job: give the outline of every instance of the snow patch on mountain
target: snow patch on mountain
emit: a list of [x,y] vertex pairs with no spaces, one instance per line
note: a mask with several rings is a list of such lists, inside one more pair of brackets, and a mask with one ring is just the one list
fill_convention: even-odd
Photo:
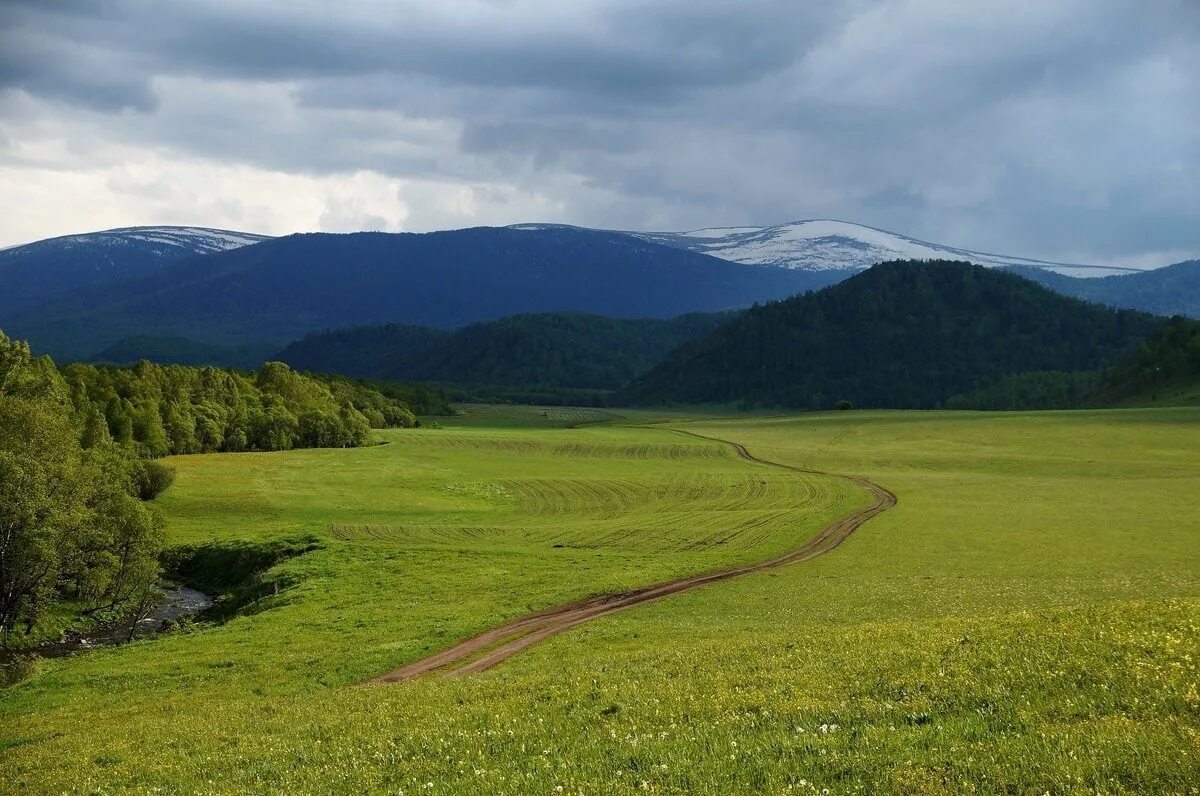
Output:
[[[270,236],[235,231],[198,227],[159,226],[119,228],[49,239],[26,245],[43,247],[51,244],[67,249],[86,246],[124,247],[133,246],[167,254],[204,254],[226,251],[267,240]],[[25,248],[19,245],[13,249]]]
[[648,241],[704,253],[727,260],[751,265],[770,265],[816,271],[838,269],[863,270],[883,261],[899,259],[922,259],[961,260],[993,267],[1031,266],[1071,276],[1090,277],[1134,273],[1140,270],[1133,268],[1052,262],[979,252],[923,241],[872,227],[830,219],[816,219],[766,227],[709,228],[679,232],[631,232],[627,233]]

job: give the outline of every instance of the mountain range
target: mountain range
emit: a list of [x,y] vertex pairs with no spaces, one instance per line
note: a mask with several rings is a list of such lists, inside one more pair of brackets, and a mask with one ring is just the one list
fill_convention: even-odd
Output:
[[0,251],[0,327],[29,339],[36,349],[63,358],[123,359],[140,351],[180,351],[192,359],[238,363],[316,331],[362,325],[395,323],[448,329],[522,313],[571,312],[627,318],[656,318],[739,308],[826,287],[885,259],[950,258],[1012,270],[1062,293],[1113,306],[1200,317],[1200,264],[1195,261],[1147,271],[1066,264],[971,252],[841,221],[813,220],[768,227],[713,228],[676,233],[604,231],[548,223],[416,234],[371,233],[290,235],[282,238],[197,227],[136,227],[50,239]]
[[138,276],[78,287],[11,312],[0,313],[0,328],[28,339],[36,349],[63,359],[85,358],[130,336],[180,336],[207,343],[289,342],[318,329],[393,322],[451,328],[525,312],[579,312],[623,318],[667,318],[686,313],[726,310],[818,289],[839,280],[844,274],[773,268],[753,268],[617,233],[567,228],[530,231],[505,228],[476,228],[424,234],[351,233],[290,235],[211,254],[196,255],[161,264]]

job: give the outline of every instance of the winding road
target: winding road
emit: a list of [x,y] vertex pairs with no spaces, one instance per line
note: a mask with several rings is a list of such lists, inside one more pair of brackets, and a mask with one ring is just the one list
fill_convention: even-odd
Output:
[[[639,605],[702,586],[811,559],[835,548],[868,520],[896,505],[897,497],[885,488],[865,478],[840,476],[846,478],[871,493],[873,498],[871,503],[836,520],[799,548],[777,558],[756,564],[694,576],[614,594],[599,596],[529,615],[474,636],[438,653],[410,663],[369,681],[382,684],[400,683],[438,670],[449,677],[481,672],[495,666],[531,646],[577,625]],[[795,472],[832,475],[758,458],[739,443],[672,428],[675,433],[730,445],[741,459]]]

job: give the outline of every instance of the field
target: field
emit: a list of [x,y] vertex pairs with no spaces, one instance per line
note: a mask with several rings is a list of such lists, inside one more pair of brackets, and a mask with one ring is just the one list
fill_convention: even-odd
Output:
[[[176,485],[159,499],[174,544],[234,550],[285,539],[310,549],[267,572],[258,598],[229,622],[71,659],[43,662],[29,679],[0,693],[0,787],[15,792],[324,792],[487,793],[1197,792],[1200,775],[1200,523],[1200,410],[1193,408],[1021,414],[864,412],[749,418],[474,407],[442,428],[387,432],[385,445],[363,449],[180,457]],[[759,457],[800,468],[870,478],[894,492],[900,501],[822,558],[681,593],[561,633],[482,674],[371,686],[363,682],[515,617],[590,596],[773,558],[799,546],[831,521],[867,504],[870,494],[843,477],[790,471],[742,460],[728,444],[680,434],[679,430],[741,443]]]

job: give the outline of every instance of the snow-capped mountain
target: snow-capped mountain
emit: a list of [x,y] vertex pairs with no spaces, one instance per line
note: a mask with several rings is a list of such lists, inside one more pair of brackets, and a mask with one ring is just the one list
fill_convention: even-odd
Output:
[[114,248],[134,248],[144,251],[153,251],[174,255],[202,254],[223,251],[266,240],[271,236],[250,233],[200,227],[176,226],[144,226],[121,228],[57,237],[2,249],[6,253],[29,249],[35,247],[42,249],[53,247],[67,249],[92,246]]
[[1075,277],[1087,277],[1134,273],[1139,269],[1051,262],[978,252],[919,240],[895,233],[849,222],[817,219],[766,227],[738,227],[710,228],[679,232],[628,232],[645,240],[698,252],[744,264],[769,265],[815,271],[841,269],[861,270],[883,261],[898,259],[944,259],[963,260],[987,266],[1031,266]]
[[52,238],[0,250],[0,311],[4,312],[80,288],[145,276],[166,264],[190,256],[212,254],[268,240],[268,236],[249,233],[198,227],[153,226],[123,228]]

